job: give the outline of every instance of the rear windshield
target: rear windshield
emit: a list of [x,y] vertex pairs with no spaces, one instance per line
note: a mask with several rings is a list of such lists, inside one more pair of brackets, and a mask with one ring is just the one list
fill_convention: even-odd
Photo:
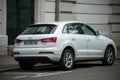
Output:
[[48,25],[33,25],[28,28],[24,31],[23,31],[22,35],[31,34],[53,34],[56,29],[56,27],[58,26],[54,25],[49,24],[51,25],[46,24]]

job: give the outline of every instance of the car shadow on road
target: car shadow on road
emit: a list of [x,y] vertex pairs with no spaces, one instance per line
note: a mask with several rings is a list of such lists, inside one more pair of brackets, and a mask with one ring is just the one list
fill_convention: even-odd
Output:
[[60,71],[59,68],[59,66],[58,65],[46,64],[39,64],[41,65],[37,65],[32,69],[28,70],[24,70],[20,68],[13,71],[11,72],[51,72]]
[[[13,71],[14,72],[54,72],[63,71],[65,70],[61,70],[58,65],[46,64],[39,64],[41,65],[36,65],[33,69],[29,70],[25,70],[21,69],[20,68]],[[97,62],[78,62],[80,63],[76,63],[73,69],[74,71],[74,69],[78,69],[79,67],[79,69],[84,68],[89,68],[96,67],[97,65],[97,67],[101,66],[105,66],[101,63]]]
[[100,63],[94,62],[80,62],[76,64],[75,63],[74,69],[79,68],[89,68],[99,66],[97,67],[102,66],[106,66],[104,65],[103,64],[99,62]]
[[[40,65],[34,66],[36,67],[31,70],[22,70],[24,71],[37,72],[51,72],[60,71],[64,71],[60,69],[58,65],[46,64],[42,65]],[[100,63],[92,62],[79,62],[81,63],[76,63],[73,70],[75,69],[82,68],[89,68],[99,66],[105,66]]]

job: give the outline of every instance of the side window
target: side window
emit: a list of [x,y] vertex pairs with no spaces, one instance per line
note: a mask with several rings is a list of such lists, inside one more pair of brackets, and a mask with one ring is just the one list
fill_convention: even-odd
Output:
[[82,26],[81,24],[81,29],[82,29],[84,34],[89,35],[95,35],[94,29],[93,31],[88,25],[84,24]]
[[65,25],[65,26],[63,30],[63,33],[76,34],[82,34],[81,30],[78,24],[69,24]]

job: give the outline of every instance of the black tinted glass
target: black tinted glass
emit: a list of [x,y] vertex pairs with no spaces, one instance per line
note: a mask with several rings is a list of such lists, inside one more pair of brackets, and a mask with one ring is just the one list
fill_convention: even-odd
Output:
[[50,34],[54,33],[55,29],[56,29],[56,25],[33,25],[31,26],[25,30],[22,34],[22,35],[31,34]]
[[89,35],[95,35],[95,31],[87,25],[86,24],[82,24],[84,25],[81,25],[81,29],[83,30],[84,34]]

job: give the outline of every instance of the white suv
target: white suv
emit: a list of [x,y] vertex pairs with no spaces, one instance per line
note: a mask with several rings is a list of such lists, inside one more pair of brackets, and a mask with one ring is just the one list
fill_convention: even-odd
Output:
[[67,22],[61,22],[43,23],[38,23],[31,25],[22,33],[15,39],[15,43],[14,54],[15,60],[17,60],[18,61],[21,68],[24,69],[29,69],[33,68],[36,63],[58,63],[62,69],[67,70],[69,70],[73,68],[74,64],[76,61],[89,60],[101,60],[103,64],[108,65],[112,65],[117,54],[116,49],[115,43],[110,39],[106,37],[99,34],[99,32],[94,30],[87,25],[86,24],[75,21],[71,21]]

